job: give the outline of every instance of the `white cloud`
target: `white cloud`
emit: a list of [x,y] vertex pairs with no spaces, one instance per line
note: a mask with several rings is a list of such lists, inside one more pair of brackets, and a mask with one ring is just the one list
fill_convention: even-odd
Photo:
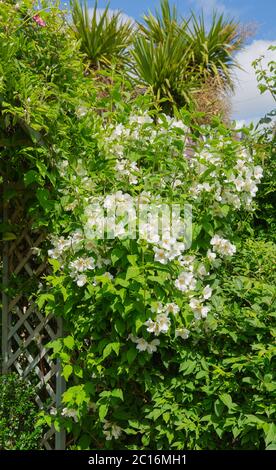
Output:
[[272,51],[266,51],[270,45],[276,45],[276,41],[255,40],[241,51],[237,53],[235,58],[244,70],[236,70],[235,75],[235,93],[232,99],[232,115],[234,119],[243,120],[248,123],[252,120],[255,122],[275,107],[275,102],[269,92],[267,92],[261,95],[257,87],[257,82],[255,72],[252,66],[252,62],[261,55],[265,55],[263,62],[263,67],[271,60],[276,60],[276,53]]
[[215,0],[189,0],[189,3],[193,4],[193,6],[196,5],[196,6],[204,11],[204,14],[208,14],[206,15],[212,14],[215,10],[219,12],[220,13],[225,13],[228,11],[226,7],[222,2]]
[[236,9],[231,6],[231,8],[230,8],[224,4],[224,2],[217,0],[188,0],[191,5],[191,8],[194,9],[195,7],[203,11],[205,19],[207,18],[207,20],[211,18],[214,12],[216,12],[219,14],[223,14],[227,17],[239,16],[239,10]]
[[[113,14],[117,14],[120,13],[120,15],[119,15],[122,22],[123,23],[130,21],[133,25],[135,22],[134,18],[131,17],[124,13],[119,10],[116,10],[108,9],[108,15],[110,18]],[[105,9],[98,8],[97,11],[97,16],[98,18],[103,14],[104,10]],[[92,17],[94,11],[93,7],[88,9],[90,17]]]

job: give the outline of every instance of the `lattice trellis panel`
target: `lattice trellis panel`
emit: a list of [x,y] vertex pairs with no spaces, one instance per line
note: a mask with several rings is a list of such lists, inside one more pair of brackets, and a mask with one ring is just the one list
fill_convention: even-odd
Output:
[[[64,385],[63,380],[60,375],[59,364],[55,361],[51,360],[46,345],[50,341],[62,335],[61,324],[54,318],[50,316],[44,316],[37,308],[32,298],[32,294],[36,292],[39,284],[39,278],[46,272],[46,265],[34,253],[34,248],[39,248],[45,238],[44,234],[30,229],[31,223],[26,216],[27,195],[23,192],[20,198],[12,199],[11,203],[4,203],[3,214],[3,222],[16,226],[21,228],[14,241],[4,242],[3,257],[3,286],[8,287],[8,291],[3,290],[2,337],[2,372],[15,371],[22,377],[31,382],[36,388],[37,393],[36,398],[37,404],[42,408],[59,406]],[[47,449],[62,449],[64,445],[64,435],[51,429],[43,438],[43,446]]]

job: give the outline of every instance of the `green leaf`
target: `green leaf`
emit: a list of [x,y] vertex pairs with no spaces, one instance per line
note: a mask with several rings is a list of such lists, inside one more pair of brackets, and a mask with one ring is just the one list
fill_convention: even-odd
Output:
[[36,167],[38,168],[39,172],[43,178],[44,178],[47,173],[47,169],[46,165],[42,162],[38,160],[36,162]]
[[125,333],[126,325],[125,327],[125,322],[121,319],[117,319],[115,322],[115,329],[117,333],[121,336]]
[[89,450],[89,449],[91,442],[91,437],[87,434],[83,434],[80,439],[79,438],[78,444],[82,451],[83,450]]
[[68,349],[72,350],[74,347],[75,342],[73,337],[72,336],[68,336],[63,339],[64,344]]
[[53,206],[53,201],[51,201],[50,196],[50,194],[48,190],[44,188],[38,188],[36,192],[36,195],[38,200],[40,204],[46,211],[50,210]]
[[107,344],[103,351],[103,359],[104,359],[110,355],[113,351],[115,352],[117,356],[119,355],[120,343],[118,342],[115,342]]
[[40,177],[38,173],[34,170],[29,170],[24,176],[24,180],[25,186],[28,186],[34,182],[38,182],[37,183],[40,181]]
[[220,395],[219,396],[219,397],[222,402],[223,403],[227,406],[229,410],[233,408],[234,402],[233,404],[232,399],[230,395],[225,393]]
[[53,272],[54,274],[59,270],[61,265],[60,266],[60,262],[56,259],[52,258],[48,260],[50,261],[49,262],[53,268]]
[[112,390],[110,397],[111,396],[117,398],[118,398],[123,401],[124,400],[123,395],[123,394],[122,390],[118,388],[119,389],[116,389]]
[[127,355],[126,353],[128,363],[131,364],[135,359],[137,355],[137,349],[135,347],[131,347],[127,352]]
[[99,417],[100,421],[103,421],[105,418],[108,412],[108,405],[106,404],[101,404],[99,407]]
[[121,248],[117,247],[115,247],[112,251],[111,256],[111,260],[113,265],[115,265],[117,261],[123,258],[125,253],[125,250]]
[[63,371],[63,375],[66,381],[68,381],[68,379],[72,373],[73,371],[73,367],[69,364],[68,364],[64,366]]
[[269,451],[276,450],[276,442],[272,442],[274,443],[269,444],[266,448],[265,450]]
[[127,258],[130,263],[132,266],[136,266],[137,265],[137,261],[138,257],[137,255],[127,255]]
[[13,233],[9,232],[4,232],[3,235],[3,240],[5,241],[9,241],[14,240],[18,237]]
[[187,375],[191,374],[194,370],[196,366],[196,362],[189,359],[188,360],[180,364],[179,372],[180,371],[181,373],[182,371],[184,376]]
[[41,309],[42,309],[45,303],[49,301],[54,303],[55,297],[53,294],[47,293],[43,293],[38,296],[36,300],[36,303],[40,310]]
[[73,369],[74,375],[78,377],[83,378],[83,368],[82,368],[78,365],[74,365]]
[[140,271],[139,267],[131,266],[127,269],[126,278],[126,280],[133,279],[139,276],[140,272]]
[[53,353],[55,354],[59,352],[62,348],[62,344],[61,339],[57,339],[57,340],[52,341],[47,344],[46,346],[52,349],[53,349]]

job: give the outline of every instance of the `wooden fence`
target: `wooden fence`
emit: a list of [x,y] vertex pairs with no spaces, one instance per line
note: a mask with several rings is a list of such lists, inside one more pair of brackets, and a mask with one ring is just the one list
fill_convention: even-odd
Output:
[[[39,286],[40,280],[47,269],[46,263],[39,261],[39,257],[34,254],[34,248],[38,250],[45,239],[45,234],[31,228],[32,224],[27,212],[28,196],[24,191],[18,190],[16,196],[9,199],[2,199],[2,226],[10,225],[11,229],[15,227],[15,235],[11,234],[6,237],[11,239],[2,241],[2,373],[17,372],[19,376],[30,382],[36,388],[36,402],[41,409],[47,409],[59,407],[61,402],[61,397],[64,390],[64,381],[60,374],[60,366],[58,362],[51,359],[46,344],[62,335],[62,323],[52,316],[45,316],[38,310],[33,297]],[[44,435],[42,445],[47,450],[61,449],[65,448],[65,437],[64,432],[57,433],[53,428]]]

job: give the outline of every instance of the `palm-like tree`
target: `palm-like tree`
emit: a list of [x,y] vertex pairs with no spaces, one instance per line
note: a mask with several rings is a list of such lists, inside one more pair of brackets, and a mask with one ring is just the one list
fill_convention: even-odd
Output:
[[218,16],[214,13],[210,28],[206,28],[202,14],[198,20],[193,12],[187,21],[180,18],[175,7],[171,8],[168,0],[161,0],[161,12],[156,12],[155,16],[151,13],[144,16],[144,24],[139,24],[140,36],[135,38],[132,54],[136,73],[141,82],[149,85],[158,99],[162,98],[179,107],[197,100],[198,92],[208,83],[206,89],[211,90],[209,85],[212,80],[216,85],[216,93],[233,87],[232,70],[237,64],[234,59],[233,54],[242,47],[244,38],[239,32],[239,25],[232,20],[226,21],[222,15]]
[[175,6],[170,7],[168,0],[162,0],[160,7],[161,13],[157,9],[154,16],[150,11],[147,15],[143,15],[144,24],[138,22],[139,29],[147,39],[150,40],[152,39],[155,43],[159,43],[165,40],[165,38],[169,35],[177,36],[179,31],[179,22],[177,10]]
[[[164,38],[163,42],[155,43],[153,39],[148,39],[142,35],[137,37],[134,42],[132,53],[133,61],[133,66],[138,82],[150,88],[158,103],[163,102],[162,108],[169,112],[175,105],[179,106],[183,106],[191,101],[191,92],[194,86],[195,78],[188,74],[187,68],[189,53],[189,49],[183,50],[183,40],[180,34],[178,37],[170,34]],[[189,77],[184,83],[183,79],[184,75]]]
[[85,54],[91,66],[97,69],[110,66],[112,61],[121,64],[126,60],[127,50],[132,41],[133,29],[132,21],[123,21],[120,12],[110,14],[109,9],[109,4],[99,15],[97,0],[91,13],[86,2],[82,6],[78,0],[71,0],[73,26],[77,36],[80,39],[81,49]]
[[187,27],[187,32],[186,37],[187,43],[190,47],[190,67],[192,72],[200,76],[203,82],[211,78],[220,81],[222,87],[226,87],[233,88],[232,72],[233,68],[239,66],[234,58],[234,53],[242,48],[244,39],[239,33],[239,25],[233,20],[225,20],[223,15],[217,16],[214,12],[211,25],[207,31],[203,15],[202,13],[198,20],[193,12],[190,21]]
[[[188,79],[183,83],[183,77],[187,70],[189,51],[189,47],[185,38],[186,27],[184,22],[179,22],[176,6],[170,7],[168,0],[161,1],[161,12],[156,11],[154,16],[151,12],[143,16],[144,24],[138,23],[139,29],[139,33],[136,37],[133,44],[133,48],[131,52],[134,68],[138,81],[145,85],[149,86],[158,102],[163,102],[162,107],[167,111],[171,110],[175,105],[182,106],[191,101],[191,91],[194,79],[190,74]],[[187,45],[186,49],[183,44]]]

